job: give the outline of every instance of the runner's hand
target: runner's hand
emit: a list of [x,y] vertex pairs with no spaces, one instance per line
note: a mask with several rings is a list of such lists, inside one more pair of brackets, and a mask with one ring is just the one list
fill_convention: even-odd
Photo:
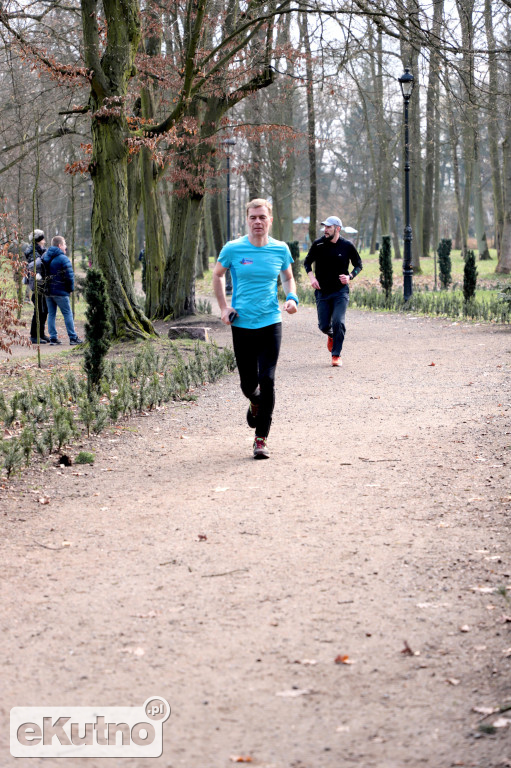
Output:
[[223,323],[227,325],[231,325],[230,321],[229,320],[229,315],[234,311],[232,306],[227,306],[222,310],[221,315],[221,319]]
[[341,274],[343,275],[339,275],[340,282],[344,285],[345,285],[349,284],[350,280],[350,279],[349,275]]
[[290,299],[285,302],[282,309],[290,314],[293,314],[297,312],[297,307],[296,302],[292,299]]
[[310,272],[309,275],[310,282],[313,289],[319,290],[320,288],[319,282],[312,272]]

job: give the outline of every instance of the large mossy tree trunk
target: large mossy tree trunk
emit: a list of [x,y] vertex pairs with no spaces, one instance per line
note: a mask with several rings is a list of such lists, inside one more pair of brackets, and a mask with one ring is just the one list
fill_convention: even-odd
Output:
[[128,204],[126,127],[124,118],[109,118],[105,121],[93,117],[92,126],[93,147],[92,174],[94,182],[94,197],[92,219],[93,264],[99,268],[106,279],[111,307],[111,314],[114,335],[118,337],[145,337],[154,333],[152,325],[137,305],[130,268],[128,234],[129,228]]
[[148,317],[152,318],[156,316],[160,302],[163,277],[164,261],[164,234],[163,221],[158,191],[158,176],[150,149],[143,148],[141,152],[141,181],[145,231],[146,285],[146,291],[145,312]]
[[[134,61],[140,38],[140,18],[138,0],[103,0],[104,22],[98,4],[93,0],[82,0],[81,5],[85,64],[90,72],[91,85],[90,102],[91,111],[92,151],[90,170],[94,185],[94,196],[92,218],[92,263],[101,270],[107,282],[114,336],[120,337],[145,337],[154,334],[154,327],[137,305],[130,269],[129,250],[128,164],[128,150],[127,139],[129,134],[124,105],[130,79],[134,73]],[[106,21],[106,41],[100,29]]]
[[165,267],[159,311],[159,316],[175,318],[195,313],[195,270],[202,212],[203,195],[198,195],[187,197],[175,195],[172,200],[172,236],[168,256]]
[[139,154],[134,154],[130,159],[128,166],[128,207],[129,229],[128,235],[130,271],[133,279],[138,259],[138,251],[137,228],[139,214],[141,203],[140,162],[140,158]]

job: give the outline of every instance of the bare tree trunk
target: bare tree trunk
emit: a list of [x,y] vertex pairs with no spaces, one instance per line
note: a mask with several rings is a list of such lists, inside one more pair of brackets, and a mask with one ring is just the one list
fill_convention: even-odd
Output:
[[474,214],[479,256],[479,260],[490,260],[491,258],[488,248],[484,221],[483,196],[480,161],[479,154],[479,132],[477,114],[475,114],[474,137],[474,165],[473,188]]
[[[420,121],[420,93],[418,88],[416,87],[410,100],[410,163],[411,167],[410,180],[411,216],[413,236],[412,243],[412,265],[414,274],[420,274],[422,270],[420,262],[420,256],[423,252],[422,243],[422,174]],[[414,35],[413,30],[419,26],[419,8],[417,0],[406,0],[406,11],[408,18],[408,28],[406,37],[401,34],[401,56],[404,67],[408,66],[418,81],[420,42]]]
[[[163,220],[160,201],[158,194],[158,181],[161,175],[161,169],[154,162],[151,150],[144,146],[141,151],[140,166],[141,183],[145,230],[145,246],[146,284],[145,312],[148,317],[156,317],[159,307],[164,264],[164,237]],[[149,29],[157,31],[148,35],[144,41],[145,54],[154,59],[160,55],[162,42],[160,20],[157,12],[153,6],[148,6]],[[149,122],[154,121],[156,114],[158,92],[150,81],[141,89],[141,116]]]
[[[511,274],[511,116],[508,109],[506,113],[505,136],[502,146],[504,169],[504,217],[502,237],[501,252],[496,271],[501,274]],[[506,69],[506,77],[505,86],[508,97],[511,93],[511,54],[507,53],[505,61]],[[508,20],[507,36],[508,48],[511,35],[511,31]]]
[[[467,249],[467,234],[465,220],[463,203],[461,193],[459,173],[458,146],[458,138],[457,129],[452,102],[452,96],[449,85],[447,95],[447,102],[448,118],[451,149],[455,193],[458,215],[458,223],[460,242],[460,249],[464,255]],[[458,232],[456,238],[458,240]]]
[[511,274],[511,123],[508,119],[508,126],[506,136],[502,145],[503,150],[504,166],[505,199],[504,218],[504,224],[502,238],[501,256],[495,272],[503,274]]
[[308,133],[307,138],[309,169],[309,224],[308,231],[310,244],[316,239],[318,230],[317,201],[317,169],[316,146],[316,123],[313,84],[313,79],[312,58],[308,25],[308,14],[304,13],[301,17],[301,27],[302,41],[305,50],[306,64],[307,96],[307,117]]
[[[423,234],[422,253],[423,257],[429,257],[432,237],[434,176],[436,151],[435,143],[437,135],[436,121],[438,117],[439,67],[439,58],[435,46],[430,47],[430,60],[426,107],[426,149],[425,172],[423,203]],[[443,0],[434,0],[433,33],[434,37],[439,37],[443,8]]]
[[[292,241],[293,201],[293,189],[295,173],[295,156],[293,144],[289,138],[281,139],[274,138],[270,143],[268,152],[271,168],[273,207],[273,232],[275,237],[286,242]],[[276,84],[278,96],[273,108],[276,112],[275,122],[285,126],[293,127],[293,119],[295,91],[292,78],[278,80]],[[282,22],[279,38],[280,45],[285,46],[289,45],[291,16],[287,14]],[[286,57],[286,75],[293,75],[294,67],[293,62]]]
[[498,263],[500,263],[502,234],[504,223],[504,203],[498,144],[499,140],[498,109],[498,66],[495,52],[496,42],[493,28],[492,7],[491,0],[485,0],[485,23],[488,46],[489,89],[487,110],[488,114],[488,134],[493,196],[495,229],[495,246],[497,250]]

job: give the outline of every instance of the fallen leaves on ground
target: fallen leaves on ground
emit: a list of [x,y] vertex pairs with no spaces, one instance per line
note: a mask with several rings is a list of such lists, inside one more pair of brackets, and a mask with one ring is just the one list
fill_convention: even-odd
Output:
[[418,656],[420,655],[420,651],[413,651],[406,640],[404,640],[404,646],[402,650],[401,651],[402,654],[410,656]]
[[132,655],[136,657],[140,657],[144,655],[145,655],[145,651],[142,647],[138,647],[136,648],[129,648],[119,649],[118,652],[120,653],[124,653]]
[[309,695],[313,693],[313,689],[298,689],[292,688],[294,689],[290,689],[283,691],[277,692],[275,695],[280,697],[293,698],[306,695]]
[[348,665],[356,663],[348,657],[350,656],[340,654],[335,658],[334,663],[337,664],[343,664]]
[[247,756],[237,755],[231,755],[229,759],[230,759],[231,762],[238,763],[249,763],[253,762],[253,760],[251,756],[245,755]]

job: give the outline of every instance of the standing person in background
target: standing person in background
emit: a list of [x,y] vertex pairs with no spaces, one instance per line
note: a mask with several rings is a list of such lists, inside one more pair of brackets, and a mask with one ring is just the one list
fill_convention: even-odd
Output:
[[[38,338],[37,327],[39,318],[39,343],[44,344],[49,343],[50,339],[45,335],[45,326],[48,312],[44,290],[43,282],[41,278],[41,260],[46,251],[45,244],[45,236],[44,231],[37,229],[28,236],[29,244],[24,252],[27,262],[28,274],[24,281],[29,287],[32,292],[31,300],[34,305],[34,311],[31,324],[30,340],[34,344],[38,344]],[[35,282],[37,279],[37,301],[35,291]],[[35,267],[34,264],[34,250],[35,252]]]
[[[227,243],[222,249],[213,273],[213,285],[221,312],[221,318],[224,323],[232,326],[233,346],[240,378],[241,389],[250,402],[247,414],[247,422],[255,431],[253,455],[256,460],[269,458],[267,439],[270,429],[275,400],[274,389],[275,372],[280,349],[282,332],[281,312],[278,304],[277,284],[280,273],[286,300],[282,308],[291,315],[297,312],[298,300],[291,265],[293,261],[287,244],[268,236],[272,220],[272,206],[266,199],[254,199],[248,203],[246,211],[248,235]],[[233,286],[231,305],[227,303],[225,288],[225,275],[228,269],[231,273]]]
[[75,330],[70,300],[70,295],[74,289],[74,274],[71,262],[66,254],[67,247],[65,239],[60,236],[55,236],[50,247],[45,254],[42,260],[43,272],[48,309],[48,325],[51,346],[63,344],[58,338],[55,324],[57,307],[61,310],[71,345],[82,344],[83,340],[79,338]]
[[139,251],[138,261],[141,262],[142,272],[141,276],[142,288],[143,292],[146,293],[146,263],[145,244],[145,240],[144,240],[142,249]]
[[[362,269],[362,262],[358,252],[352,242],[339,236],[342,226],[341,219],[333,215],[321,223],[324,228],[324,235],[313,243],[304,262],[304,267],[309,277],[311,285],[315,290],[319,329],[328,336],[327,348],[331,355],[331,364],[335,367],[342,366],[341,353],[346,332],[345,317],[349,299],[349,284]],[[350,261],[354,269],[349,273]],[[315,263],[315,274],[311,269]]]

